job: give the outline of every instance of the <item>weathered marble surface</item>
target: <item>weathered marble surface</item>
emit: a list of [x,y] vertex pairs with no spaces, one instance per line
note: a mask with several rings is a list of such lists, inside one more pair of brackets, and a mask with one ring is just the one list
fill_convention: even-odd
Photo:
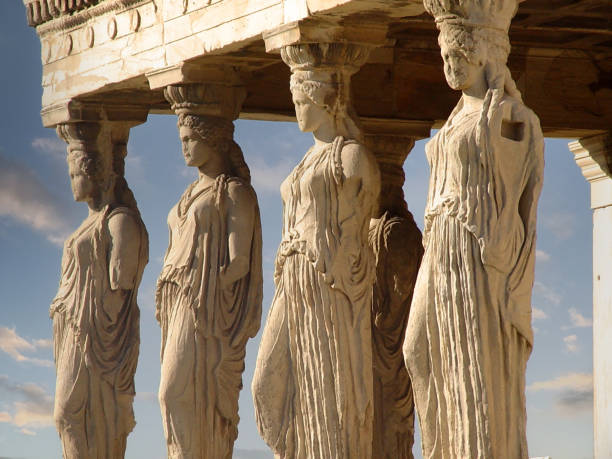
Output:
[[376,279],[373,286],[371,311],[374,409],[372,458],[411,459],[414,439],[414,405],[411,382],[404,362],[402,349],[416,278],[423,253],[422,236],[406,204],[402,187],[404,183],[403,163],[414,144],[413,139],[388,136],[367,136],[366,143],[375,153],[381,173],[381,195],[377,213],[370,223],[369,242],[374,252],[376,261]]
[[282,241],[277,254],[275,274],[276,291],[262,338],[252,387],[258,428],[263,438],[278,458],[354,458],[371,456],[373,409],[371,330],[371,291],[375,273],[375,261],[367,240],[369,222],[376,209],[380,183],[379,171],[373,156],[364,146],[357,119],[350,104],[349,78],[367,58],[366,47],[331,43],[288,46],[282,49],[282,58],[292,69],[291,87],[300,129],[314,134],[315,144],[280,187],[284,208]]
[[[239,146],[234,142],[232,117],[210,116],[197,111],[199,103],[223,92],[200,86],[167,87],[166,94],[178,115],[178,126],[186,165],[199,169],[199,178],[189,186],[168,216],[169,244],[158,281],[156,300],[157,306],[156,315],[162,329],[161,370],[159,397],[169,458],[231,458],[238,431],[238,399],[242,384],[246,343],[260,328],[262,294],[261,229],[257,197],[250,183],[250,173]],[[230,99],[214,102],[230,104]]]
[[524,105],[506,64],[510,47],[507,33],[510,21],[517,8],[517,0],[457,1],[425,0],[426,9],[435,17],[440,33],[439,39],[447,82],[454,89],[463,91],[463,95],[444,126],[427,145],[426,152],[431,171],[424,230],[425,253],[416,284],[404,349],[407,365],[411,376],[422,433],[423,456],[430,458],[454,458],[527,457],[525,397],[525,371],[533,340],[531,325],[531,292],[534,274],[536,213],[543,172],[543,139],[537,116]]
[[135,425],[132,403],[135,393],[134,381],[139,349],[139,310],[136,302],[139,283],[148,258],[148,237],[134,198],[123,177],[128,129],[118,126],[125,134],[123,141],[113,144],[110,127],[92,123],[74,123],[58,126],[58,133],[68,144],[68,162],[74,200],[88,203],[89,214],[79,227],[65,242],[62,261],[62,274],[58,292],[51,305],[50,314],[53,321],[54,354],[57,374],[54,415],[65,459],[95,458],[103,459],[124,457],[127,437]]

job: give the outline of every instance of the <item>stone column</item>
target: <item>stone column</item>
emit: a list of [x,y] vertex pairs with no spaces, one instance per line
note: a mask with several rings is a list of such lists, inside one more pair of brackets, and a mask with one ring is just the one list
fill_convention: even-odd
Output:
[[380,185],[380,175],[374,156],[365,146],[359,120],[353,108],[350,87],[351,77],[366,61],[373,43],[365,35],[369,32],[384,43],[384,32],[363,26],[363,33],[337,25],[313,23],[294,23],[264,35],[267,51],[278,51],[292,72],[290,83],[298,125],[302,131],[313,133],[314,144],[280,188],[284,206],[282,237],[276,260],[275,274],[276,292],[262,336],[252,388],[259,432],[278,457],[353,458],[372,457],[373,413],[374,407],[373,392],[371,327],[371,293],[375,278],[375,260],[368,242],[369,223],[377,208]]
[[[256,335],[260,327],[262,294],[261,229],[257,197],[250,183],[250,172],[240,148],[233,138],[233,120],[238,117],[245,94],[234,69],[219,66],[207,70],[228,78],[203,82],[190,82],[179,72],[170,71],[150,76],[151,85],[173,82],[165,86],[164,94],[178,118],[179,135],[186,165],[198,168],[198,178],[187,189],[168,215],[169,243],[156,291],[156,315],[162,331],[161,372],[159,398],[169,458],[230,458],[238,431],[238,406],[247,341]],[[198,69],[198,75],[204,77],[207,68]]]
[[411,379],[422,435],[423,457],[497,457],[526,459],[528,455],[526,428],[525,383],[526,366],[533,344],[531,321],[531,296],[534,279],[537,206],[542,184],[544,139],[537,116],[525,105],[507,66],[510,44],[508,33],[511,20],[518,8],[519,0],[424,0],[425,9],[435,18],[445,78],[452,89],[463,93],[443,127],[427,144],[427,156],[431,172],[423,235],[425,251],[416,282],[407,329],[404,352]]
[[103,106],[84,105],[77,102],[71,102],[51,112],[42,113],[47,125],[57,123],[57,133],[68,145],[68,163],[74,200],[85,202],[90,212],[79,228],[65,241],[62,262],[62,271],[59,290],[51,305],[50,314],[53,321],[54,354],[57,373],[54,412],[55,422],[60,435],[64,457],[68,459],[87,457],[107,457],[117,459],[124,457],[127,437],[135,425],[132,403],[135,393],[134,379],[139,351],[139,309],[137,303],[137,293],[143,271],[148,259],[148,237],[133,195],[124,178],[124,161],[130,125],[139,121],[109,121],[109,111]]
[[571,142],[569,147],[584,176],[591,185],[591,207],[593,211],[593,372],[594,394],[594,458],[601,459],[612,457],[612,332],[612,259],[612,137],[609,132]]
[[422,236],[404,199],[403,185],[405,178],[403,163],[414,145],[415,137],[393,135],[370,134],[365,137],[366,146],[374,153],[381,172],[381,191],[378,210],[370,223],[369,241],[376,258],[376,280],[373,287],[371,316],[372,324],[372,341],[374,393],[374,420],[372,457],[391,459],[411,459],[414,436],[414,402],[409,375],[404,362],[402,349],[416,277],[423,253]]

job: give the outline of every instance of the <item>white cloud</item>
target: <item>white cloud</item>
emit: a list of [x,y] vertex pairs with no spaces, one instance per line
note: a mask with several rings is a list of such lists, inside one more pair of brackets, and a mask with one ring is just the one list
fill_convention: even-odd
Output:
[[538,308],[534,307],[532,309],[532,316],[533,320],[542,320],[548,318],[548,315],[542,310]]
[[23,428],[19,431],[23,434],[30,436],[35,436],[37,435],[36,432],[30,430],[25,428]]
[[544,227],[552,233],[558,240],[563,241],[572,237],[575,233],[576,221],[576,215],[562,212],[558,212],[547,215],[544,215],[542,219]]
[[23,354],[25,352],[34,352],[39,348],[47,348],[49,340],[35,340],[31,342],[17,334],[15,330],[0,325],[0,350],[4,352],[18,362],[23,362],[30,363],[41,366],[50,367],[54,364],[49,360],[30,357]]
[[582,413],[591,411],[593,402],[593,378],[592,374],[584,373],[569,373],[550,380],[535,382],[528,386],[526,390],[533,391],[550,391],[556,393],[555,400],[555,406],[558,412],[563,415],[573,417]]
[[592,319],[585,317],[581,314],[574,308],[570,308],[569,311],[570,319],[573,327],[579,327],[577,328],[588,327],[592,327]]
[[534,283],[534,293],[541,296],[549,302],[555,305],[560,305],[562,297],[555,291],[545,285],[542,282],[536,281]]
[[573,334],[564,337],[563,340],[565,344],[566,348],[567,351],[571,353],[577,353],[579,348],[578,343],[577,335]]
[[0,413],[0,423],[9,423],[12,421],[12,417],[9,412],[3,411],[1,412]]
[[279,161],[272,165],[267,164],[261,157],[255,157],[250,161],[250,165],[252,181],[254,187],[258,193],[267,193],[265,192],[279,193],[280,185],[290,173],[295,165],[293,160],[286,158],[281,158]]
[[0,155],[0,216],[6,216],[20,223],[28,226],[46,235],[48,240],[56,244],[60,245],[70,232],[70,228],[68,224],[69,218],[66,210],[55,197],[51,195],[32,172],[21,165]]
[[593,383],[593,375],[588,373],[568,373],[549,380],[535,382],[527,386],[527,390],[531,391],[550,390],[554,391],[559,390],[565,390],[569,389],[574,390],[587,390],[592,389]]
[[550,260],[551,256],[546,252],[542,250],[537,249],[536,252],[536,257],[537,261],[546,262]]
[[14,401],[12,409],[13,413],[9,422],[18,427],[31,429],[48,427],[54,425],[53,414],[53,397],[42,387],[37,384],[33,383],[18,384],[12,383],[6,375],[0,375],[0,388],[21,400]]
[[65,142],[56,137],[41,137],[35,138],[32,142],[32,146],[43,153],[48,154],[58,159],[65,160],[67,153],[67,146]]

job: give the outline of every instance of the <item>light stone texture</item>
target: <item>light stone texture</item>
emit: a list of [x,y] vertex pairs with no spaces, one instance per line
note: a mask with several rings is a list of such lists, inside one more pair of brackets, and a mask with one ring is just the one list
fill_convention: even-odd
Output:
[[538,119],[524,104],[505,64],[510,48],[507,33],[510,21],[517,8],[517,0],[457,1],[425,0],[425,8],[436,18],[446,78],[452,88],[463,92],[462,97],[442,128],[426,146],[431,173],[425,216],[424,240],[425,252],[415,288],[404,348],[406,362],[411,376],[422,435],[423,456],[429,458],[527,458],[525,391],[525,372],[533,341],[531,325],[531,294],[534,274],[536,217],[537,203],[542,184],[544,142]]
[[372,342],[374,409],[372,458],[391,459],[412,459],[412,452],[414,432],[414,404],[411,383],[404,361],[402,349],[415,282],[423,253],[422,236],[406,204],[402,187],[404,183],[403,162],[415,143],[411,138],[368,135],[365,143],[375,154],[381,173],[381,188],[380,201],[377,214],[370,222],[369,241],[376,258],[376,280],[373,286],[372,301]]
[[[179,85],[166,88],[165,94],[178,116],[179,133],[186,165],[199,168],[199,178],[189,186],[168,216],[169,242],[156,292],[156,316],[161,326],[162,336],[159,398],[169,458],[231,458],[235,439],[238,433],[238,399],[242,384],[242,376],[247,340],[255,336],[260,327],[262,294],[261,229],[257,197],[250,183],[250,173],[240,148],[233,140],[233,120],[239,111],[241,96],[229,97],[227,93],[236,94],[231,88],[211,85]],[[223,111],[227,117],[211,115],[211,109],[216,115]]]
[[594,458],[601,459],[612,457],[612,383],[612,357],[610,353],[612,346],[612,335],[610,331],[612,324],[612,157],[612,137],[607,133],[569,143],[570,149],[575,156],[576,162],[591,185],[591,207],[593,211],[593,372],[594,394]]
[[370,310],[372,289],[375,276],[375,260],[368,242],[369,223],[376,210],[380,184],[379,171],[373,155],[365,147],[350,100],[350,76],[364,63],[368,53],[367,47],[348,44],[324,43],[287,46],[281,50],[282,59],[292,68],[291,86],[300,130],[313,132],[315,143],[281,186],[284,209],[282,240],[277,254],[275,272],[276,291],[262,337],[252,386],[258,429],[277,458],[366,458],[372,455],[373,390]]
[[92,458],[117,459],[124,457],[127,437],[135,425],[132,403],[135,393],[134,381],[139,349],[139,310],[136,302],[139,283],[148,258],[148,237],[133,195],[123,177],[124,161],[129,127],[94,123],[71,123],[58,126],[58,133],[68,144],[68,161],[72,188],[75,200],[88,203],[89,214],[79,227],[65,242],[62,261],[62,273],[58,292],[51,305],[50,314],[53,321],[54,354],[57,373],[54,416],[61,440],[64,459]]

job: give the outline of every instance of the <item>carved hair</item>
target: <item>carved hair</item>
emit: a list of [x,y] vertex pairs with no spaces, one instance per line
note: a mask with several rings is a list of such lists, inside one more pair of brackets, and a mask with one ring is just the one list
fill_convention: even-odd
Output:
[[232,121],[228,119],[220,117],[188,114],[180,114],[178,118],[178,127],[188,127],[197,133],[204,143],[208,144],[221,155],[226,155],[228,156],[233,175],[240,178],[250,184],[251,178],[250,171],[244,159],[243,153],[240,147],[233,139],[234,125]]
[[292,73],[290,84],[291,92],[300,92],[307,96],[314,104],[323,107],[332,115],[338,135],[363,142],[363,137],[358,117],[352,105],[350,95],[350,77],[365,63],[370,49],[364,46],[338,43],[324,44],[307,44],[286,46],[281,51],[281,56],[285,63],[290,66]]
[[114,192],[116,203],[120,206],[128,207],[140,214],[137,204],[137,202],[131,189],[130,189],[124,176],[125,172],[125,158],[127,154],[127,146],[125,142],[118,142],[113,144],[113,172],[115,175],[115,179]]

